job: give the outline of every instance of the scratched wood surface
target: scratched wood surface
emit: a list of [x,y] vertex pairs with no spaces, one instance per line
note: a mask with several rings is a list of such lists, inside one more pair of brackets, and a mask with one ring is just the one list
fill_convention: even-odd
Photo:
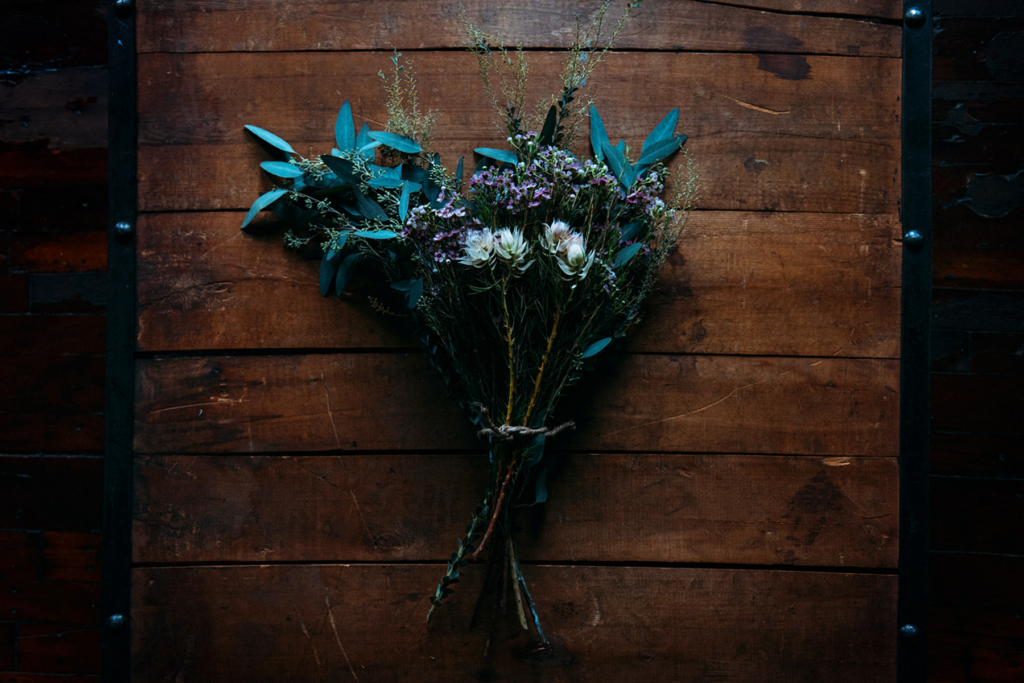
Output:
[[[562,404],[558,419],[573,418],[579,427],[576,433],[556,440],[576,450],[897,456],[898,416],[898,362],[893,360],[626,354],[607,358]],[[136,390],[137,414],[135,447],[139,453],[242,453],[357,450],[482,449],[469,421],[447,394],[440,376],[432,370],[425,353],[343,353],[272,356],[229,356],[143,360],[138,363]]]
[[[307,156],[329,151],[337,108],[348,98],[358,121],[381,127],[385,116],[377,71],[389,68],[392,45],[414,59],[423,105],[441,110],[434,147],[450,165],[477,146],[502,146],[471,57],[462,52],[458,6],[445,2],[139,0],[139,186],[133,636],[136,681],[547,680],[893,681],[898,519],[900,72],[900,4],[891,0],[767,0],[648,2],[591,81],[609,133],[633,146],[675,105],[704,182],[699,205],[643,321],[620,352],[608,355],[561,407],[579,430],[552,441],[551,499],[517,516],[528,579],[556,648],[541,658],[511,617],[475,611],[485,566],[472,566],[436,623],[424,628],[426,600],[478,495],[485,458],[471,427],[399,320],[379,317],[356,291],[341,300],[318,297],[315,265],[283,250],[278,237],[240,234],[242,213],[270,181],[257,170],[265,154],[242,130],[245,123],[270,129]],[[553,90],[568,41],[572,13],[596,8],[545,0],[505,5],[469,0],[466,11],[484,28],[529,48],[533,97]]]
[[[756,354],[898,358],[900,289],[898,219],[889,215],[802,214],[694,211],[678,249],[671,257],[641,325],[628,338],[626,348],[639,352]],[[147,351],[266,348],[416,348],[416,341],[404,332],[401,321],[381,316],[358,294],[342,300],[318,296],[316,265],[280,249],[280,232],[258,238],[240,232],[241,212],[143,215],[139,221],[138,346]]]
[[[417,2],[413,0],[359,0],[340,3],[323,0],[283,3],[222,0],[214,4],[200,0],[167,0],[143,3],[138,26],[138,52],[215,52],[373,50],[446,48],[466,42],[458,8],[447,4]],[[857,15],[882,19],[899,17],[899,3],[849,0],[803,3],[803,10],[847,15],[830,17],[807,13],[766,14],[765,9],[794,9],[781,1],[711,3],[686,0],[647,3],[620,34],[615,46],[637,50],[772,52],[900,57],[901,34],[897,24],[861,20]],[[469,0],[463,3],[467,14],[480,29],[502,38],[507,44],[528,47],[569,48],[573,38],[572,26],[551,0],[533,0],[498,4],[484,0]],[[574,5],[584,23],[591,21],[598,4]]]
[[[519,515],[522,555],[531,561],[612,562],[706,562],[724,564],[895,567],[897,559],[897,464],[894,458],[636,454],[555,454],[556,467],[547,482],[558,491],[545,506]],[[377,562],[446,560],[480,494],[487,468],[484,455],[404,454],[321,456],[147,456],[136,461],[135,561],[147,563],[343,561]],[[443,467],[444,478],[432,475]]]
[[[895,680],[896,576],[833,572],[634,567],[530,566],[523,569],[536,594],[549,596],[540,610],[556,645],[543,657],[525,633],[488,627],[492,620],[481,614],[477,628],[470,628],[474,599],[452,601],[452,608],[425,627],[426,590],[443,565],[312,565],[140,568],[134,574],[133,644],[137,653],[132,680],[299,682],[325,680],[388,681],[594,681],[612,683],[625,680],[873,683]],[[479,575],[470,572],[458,588],[467,598],[479,593]]]
[[[699,160],[703,185],[699,206],[706,209],[876,213],[896,213],[898,200],[900,60],[890,58],[702,53],[629,52],[611,54],[590,80],[609,135],[636,148],[671,107],[680,107],[679,130],[691,136],[686,148]],[[148,54],[139,57],[139,207],[144,211],[247,209],[257,195],[271,186],[256,168],[267,156],[244,130],[246,124],[258,125],[288,140],[301,155],[329,154],[334,121],[342,101],[351,101],[356,120],[379,128],[387,116],[378,72],[391,62],[378,52],[319,53]],[[460,51],[414,53],[422,106],[441,111],[433,146],[449,167],[480,146],[500,147],[505,143],[479,82],[475,57]],[[564,56],[560,53],[530,53],[533,102],[555,89]],[[639,79],[636,72],[657,76]]]

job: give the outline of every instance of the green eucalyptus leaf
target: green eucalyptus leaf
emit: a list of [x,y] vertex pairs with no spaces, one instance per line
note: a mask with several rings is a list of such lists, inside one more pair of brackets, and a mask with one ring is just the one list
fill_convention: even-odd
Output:
[[298,166],[286,162],[272,161],[265,161],[260,164],[261,168],[268,173],[274,176],[282,178],[295,178],[303,176],[303,172]]
[[609,139],[602,121],[595,106],[591,105],[590,110],[590,124],[591,128],[590,139],[595,158],[599,161],[604,160],[604,144],[610,143]]
[[557,107],[553,104],[549,109],[540,135],[538,139],[538,144],[543,147],[552,144],[556,130],[557,122]]
[[462,185],[463,181],[464,163],[464,157],[460,156],[457,166],[455,174],[455,178],[457,186],[455,190],[461,190]]
[[353,274],[355,266],[362,260],[363,256],[360,252],[355,252],[345,257],[341,262],[338,268],[335,283],[335,294],[340,296]]
[[623,171],[623,177],[619,179],[625,190],[629,190],[635,182],[637,175],[637,170],[629,161],[625,161]]
[[330,294],[334,280],[341,262],[341,250],[333,248],[329,248],[324,254],[322,258],[319,276],[319,285],[321,296],[327,296]]
[[606,141],[603,144],[602,148],[605,155],[608,166],[617,179],[621,182],[624,168],[626,161],[623,152]]
[[251,207],[245,218],[241,227],[244,229],[260,211],[268,207],[286,194],[287,190],[279,188],[270,191],[258,197]]
[[423,191],[427,198],[429,203],[432,208],[440,208],[441,204],[438,200],[441,191],[441,187],[431,179],[428,174],[425,178],[423,184]]
[[355,166],[351,161],[332,156],[325,155],[320,157],[321,161],[344,183],[354,185],[356,182],[355,175]]
[[411,185],[411,181],[404,181],[402,184],[402,191],[399,204],[399,214],[400,218],[403,223],[406,221],[408,213],[410,199]]
[[414,309],[423,293],[423,280],[418,278],[396,282],[391,285],[391,288],[405,293],[406,297],[406,304],[409,309]]
[[672,137],[678,122],[679,114],[679,109],[675,108],[658,124],[645,140],[642,147],[642,153],[648,149],[650,145]]
[[361,192],[357,188],[353,187],[353,192],[359,212],[367,219],[372,219],[376,218],[384,221],[388,221],[388,216],[381,206],[375,201],[367,197]]
[[400,179],[388,176],[381,176],[367,182],[367,185],[374,188],[383,188],[392,189],[402,187],[404,183]]
[[620,142],[615,146],[618,150],[624,154],[625,154],[625,140],[620,140]]
[[594,356],[603,350],[611,341],[611,337],[602,339],[591,344],[585,349],[581,355],[581,359],[585,359]]
[[368,239],[392,239],[398,237],[398,234],[389,230],[361,230],[354,233],[356,236]]
[[356,135],[350,102],[346,100],[341,107],[335,125],[335,130],[336,144],[340,150],[349,150],[354,148],[356,144]]
[[343,250],[348,238],[349,234],[348,232],[342,232],[335,241],[333,247],[339,251],[339,252]]
[[277,149],[292,154],[296,153],[289,144],[281,138],[263,129],[250,125],[244,127],[257,137],[273,147]]
[[505,163],[515,164],[518,163],[518,158],[514,151],[487,148],[476,148],[474,151],[482,156]]
[[403,180],[413,181],[421,185],[428,177],[428,172],[424,169],[414,164],[401,164],[402,169],[401,176]]
[[624,265],[638,253],[644,244],[640,242],[636,242],[625,247],[616,254],[612,262],[612,267],[616,269]]
[[644,222],[637,220],[630,223],[624,228],[620,236],[620,241],[629,241],[634,239],[637,235]]
[[382,143],[373,141],[369,136],[370,130],[368,123],[364,123],[356,137],[355,147],[363,157],[372,162],[376,154],[371,150]]
[[531,468],[541,461],[544,453],[545,443],[546,439],[544,434],[538,434],[531,438],[525,447],[522,456],[522,462],[525,469]]
[[644,150],[637,162],[638,166],[646,168],[666,158],[681,148],[688,136],[680,134],[659,141]]
[[368,134],[371,139],[378,141],[387,146],[400,152],[410,154],[415,154],[423,151],[420,145],[414,140],[406,136],[388,132],[381,131],[379,132],[371,132]]
[[548,491],[546,485],[546,479],[550,468],[546,467],[541,470],[537,477],[535,488],[535,496],[533,504],[541,504],[547,501],[548,495]]

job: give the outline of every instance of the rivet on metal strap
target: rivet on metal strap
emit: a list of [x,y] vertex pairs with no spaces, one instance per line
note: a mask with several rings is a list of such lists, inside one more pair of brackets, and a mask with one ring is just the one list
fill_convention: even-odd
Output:
[[115,235],[118,240],[123,243],[128,243],[132,238],[134,232],[134,228],[132,224],[126,221],[118,221],[114,227]]
[[904,234],[903,240],[904,244],[909,251],[917,252],[924,248],[925,240],[922,234],[916,230],[911,230]]
[[925,14],[919,7],[909,7],[905,13],[904,20],[906,25],[911,28],[921,28],[925,23]]

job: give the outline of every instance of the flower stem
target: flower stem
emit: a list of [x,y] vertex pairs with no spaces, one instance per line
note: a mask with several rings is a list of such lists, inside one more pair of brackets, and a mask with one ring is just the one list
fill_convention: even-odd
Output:
[[516,461],[516,452],[513,451],[508,470],[499,490],[489,525],[480,543],[470,557],[475,560],[486,545],[492,535],[498,519],[509,484],[512,478]]
[[512,419],[515,378],[515,363],[513,347],[512,322],[509,315],[507,303],[507,277],[502,280],[502,302],[505,320],[507,345],[508,349],[509,381],[509,386],[505,424],[510,424]]
[[514,540],[510,536],[509,543],[509,551],[511,563],[516,575],[514,579],[525,597],[527,606],[532,616],[537,634],[542,644],[545,646],[550,645],[541,625],[534,601],[527,587],[518,558],[518,555]]
[[518,569],[511,538],[509,538],[506,543],[508,558],[508,562],[514,574],[512,582],[518,616],[520,624],[524,630],[529,630],[529,626],[527,621],[523,604],[523,596],[520,587],[519,574],[517,570]]
[[523,426],[527,426],[538,395],[546,364],[550,356],[553,343],[556,336],[561,315],[561,304],[555,311],[553,326],[547,342],[547,347],[537,374],[533,390],[526,412],[523,422]]

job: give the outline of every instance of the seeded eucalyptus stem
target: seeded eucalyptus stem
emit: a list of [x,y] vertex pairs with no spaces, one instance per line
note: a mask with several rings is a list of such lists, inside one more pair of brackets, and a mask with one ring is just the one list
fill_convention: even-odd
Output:
[[465,555],[473,549],[473,545],[480,534],[480,530],[486,521],[489,508],[488,501],[490,491],[481,502],[480,502],[474,512],[470,523],[466,528],[465,536],[458,541],[458,549],[452,555],[448,564],[446,573],[440,582],[434,594],[430,599],[431,606],[428,611],[426,622],[430,622],[436,609],[447,596],[454,592],[450,586],[458,582],[460,569],[468,564]]

